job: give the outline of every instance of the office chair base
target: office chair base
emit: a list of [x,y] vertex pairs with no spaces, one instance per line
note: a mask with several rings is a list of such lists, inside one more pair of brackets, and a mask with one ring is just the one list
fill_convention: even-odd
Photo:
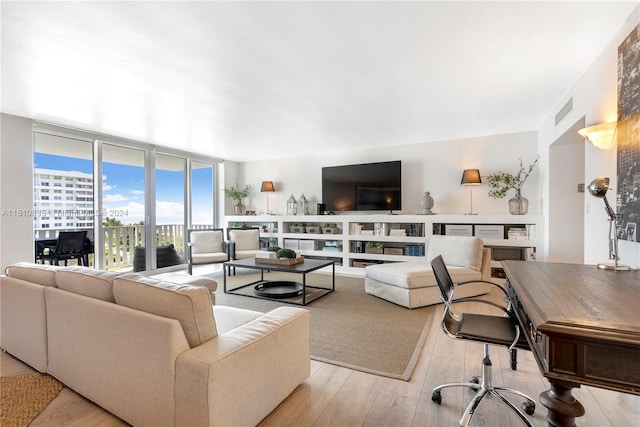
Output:
[[[489,395],[493,395],[515,412],[526,426],[532,427],[533,425],[527,418],[523,411],[528,415],[533,415],[535,411],[535,402],[527,395],[519,391],[509,388],[492,385],[492,366],[488,350],[488,345],[485,343],[485,357],[483,360],[483,373],[482,377],[475,377],[469,382],[465,382],[449,383],[441,385],[433,389],[432,397],[432,401],[438,404],[442,402],[441,390],[450,387],[467,387],[477,392],[468,405],[460,421],[460,425],[464,427],[469,426],[472,417],[482,400]],[[522,411],[500,393],[511,393],[520,396],[526,400],[521,405]]]

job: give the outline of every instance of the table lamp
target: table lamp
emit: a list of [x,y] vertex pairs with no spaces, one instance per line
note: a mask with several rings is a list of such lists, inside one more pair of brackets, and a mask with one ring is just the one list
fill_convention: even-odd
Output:
[[609,217],[609,259],[614,260],[611,262],[601,263],[597,264],[598,268],[619,271],[626,271],[631,270],[629,266],[619,263],[618,248],[618,238],[615,223],[622,216],[615,213],[611,207],[606,197],[606,194],[609,188],[609,177],[600,177],[595,179],[589,184],[588,189],[591,195],[597,198],[602,198],[604,202],[606,211]]
[[269,193],[271,192],[275,192],[274,185],[272,181],[262,181],[261,188],[261,192],[266,192],[267,194],[267,207],[266,214],[272,215],[273,214],[269,209]]
[[475,213],[473,213],[473,203],[472,190],[473,186],[478,185],[482,183],[479,171],[478,169],[465,169],[461,181],[461,185],[470,186],[470,212],[465,215],[478,215]]

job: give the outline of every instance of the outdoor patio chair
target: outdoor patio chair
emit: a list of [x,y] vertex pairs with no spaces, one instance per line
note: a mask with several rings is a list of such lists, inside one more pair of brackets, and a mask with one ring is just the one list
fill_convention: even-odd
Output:
[[68,261],[76,258],[78,265],[85,265],[85,241],[87,233],[86,229],[81,231],[60,231],[57,240],[56,245],[52,252],[40,254],[40,259],[42,262],[49,261],[51,264],[58,265],[60,261],[64,261],[64,265],[66,266]]

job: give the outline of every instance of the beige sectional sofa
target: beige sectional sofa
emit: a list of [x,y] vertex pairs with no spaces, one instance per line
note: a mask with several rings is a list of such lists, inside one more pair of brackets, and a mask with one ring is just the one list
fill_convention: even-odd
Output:
[[215,280],[194,277],[183,284],[164,282],[133,273],[113,273],[81,267],[57,267],[26,263],[9,266],[0,278],[1,348],[36,369],[54,376],[66,385],[129,423],[138,426],[245,426],[257,424],[310,375],[309,312],[302,308],[282,307],[265,314],[252,311],[213,305],[211,289],[215,289]]

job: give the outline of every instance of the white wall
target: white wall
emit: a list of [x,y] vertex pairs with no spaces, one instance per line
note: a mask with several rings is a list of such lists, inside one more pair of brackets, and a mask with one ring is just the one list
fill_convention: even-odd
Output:
[[578,184],[584,184],[584,168],[585,146],[584,141],[577,131],[584,127],[584,121],[580,120],[551,145],[549,152],[549,179],[551,183],[548,202],[549,210],[549,240],[547,261],[553,262],[576,263],[580,264],[584,262],[584,203],[585,193],[578,192]]
[[[561,101],[540,129],[539,136],[540,152],[548,158],[550,145],[555,141],[576,122],[584,117],[587,126],[605,122],[611,122],[617,120],[617,50],[619,45],[640,22],[640,6],[634,12],[620,30],[568,94]],[[594,264],[608,259],[608,226],[607,217],[601,201],[589,196],[584,197],[584,263]],[[587,142],[585,148],[585,174],[584,181],[587,185],[595,178],[601,176],[611,177],[615,183],[616,172],[616,150],[599,150]],[[619,249],[621,261],[636,267],[640,267],[640,244],[621,240]],[[573,101],[573,110],[556,127],[554,116],[571,97]],[[543,200],[549,200],[549,190],[550,186],[548,165],[543,165],[542,196]],[[545,215],[549,216],[549,207],[545,205],[542,209]],[[609,200],[613,202],[615,198],[613,191]],[[551,230],[547,225],[546,230]]]
[[32,155],[32,121],[24,118],[3,114],[0,117],[0,213],[0,266],[2,271],[9,265],[16,262],[33,260],[33,217],[28,215],[33,210]]
[[[269,206],[274,213],[286,214],[286,201],[293,194],[297,200],[303,193],[311,205],[321,201],[322,192],[321,177],[321,167],[383,161],[402,160],[402,210],[395,213],[415,214],[420,211],[421,196],[428,190],[435,201],[434,212],[445,214],[461,214],[469,212],[470,198],[469,188],[460,185],[463,169],[478,168],[483,176],[484,184],[473,188],[473,211],[480,214],[508,214],[507,200],[514,195],[512,191],[505,199],[492,199],[487,196],[489,188],[484,177],[501,170],[516,173],[519,168],[520,156],[527,167],[537,156],[537,132],[522,133],[413,144],[364,150],[339,152],[326,155],[295,157],[277,160],[247,162],[239,172],[238,182],[252,185],[253,190],[245,205],[259,213],[266,211],[266,195],[259,192],[261,180],[273,180],[277,191],[270,195]],[[535,169],[523,189],[523,195],[530,200],[529,214],[540,214],[540,195],[538,190],[539,168]]]

